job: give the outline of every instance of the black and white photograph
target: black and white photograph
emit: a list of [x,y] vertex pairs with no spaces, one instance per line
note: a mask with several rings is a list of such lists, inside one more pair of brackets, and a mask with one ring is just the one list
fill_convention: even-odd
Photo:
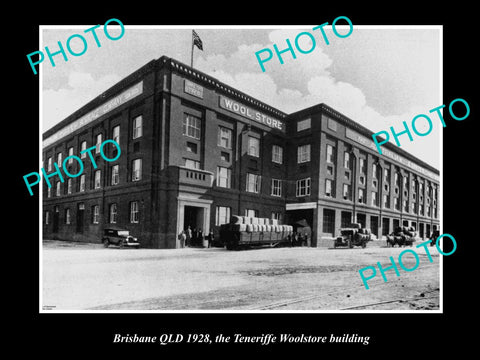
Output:
[[[473,282],[465,266],[474,263],[475,185],[473,126],[476,117],[471,50],[464,46],[472,36],[471,25],[462,30],[459,19],[439,14],[429,17],[413,12],[403,20],[400,14],[376,18],[345,10],[304,17],[263,21],[187,17],[167,22],[117,11],[58,19],[42,17],[27,26],[28,42],[20,49],[25,93],[31,103],[25,106],[29,138],[16,182],[22,193],[24,227],[29,229],[27,267],[34,284],[22,285],[27,294],[23,324],[39,331],[37,342],[70,346],[83,333],[82,342],[115,351],[153,349],[156,354],[192,349],[241,348],[265,351],[287,345],[300,349],[367,352],[380,347],[390,348],[399,341],[435,338],[444,334],[458,342],[464,331],[449,332],[463,316],[464,291],[471,291]],[[427,345],[421,352],[434,351]]]

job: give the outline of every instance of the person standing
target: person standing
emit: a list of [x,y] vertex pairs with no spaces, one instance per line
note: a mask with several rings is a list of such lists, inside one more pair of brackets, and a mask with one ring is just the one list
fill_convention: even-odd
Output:
[[179,247],[182,248],[186,247],[185,246],[186,240],[186,235],[184,230],[182,230],[178,237],[180,241]]
[[199,228],[197,235],[197,241],[200,247],[204,246],[203,245],[203,233],[201,228]]
[[212,229],[209,233],[208,238],[208,248],[212,247],[214,239],[214,234]]
[[192,231],[190,227],[190,226],[187,227],[186,236],[186,245],[187,247],[191,245],[192,237]]

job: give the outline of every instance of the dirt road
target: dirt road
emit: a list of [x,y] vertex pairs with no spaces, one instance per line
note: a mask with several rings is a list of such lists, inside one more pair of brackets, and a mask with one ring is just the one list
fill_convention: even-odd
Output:
[[[386,272],[388,282],[384,282],[378,270],[376,277],[368,282],[370,289],[366,290],[357,270],[379,262],[385,267],[389,266],[389,257],[396,259],[405,248],[391,248],[373,247],[348,249],[294,248],[266,248],[241,251],[229,251],[219,248],[206,249],[194,248],[168,250],[103,248],[99,245],[86,245],[48,241],[43,244],[42,267],[43,309],[51,311],[108,311],[112,310],[141,311],[261,311],[361,311],[384,310],[438,310],[440,301],[440,275],[439,266],[441,258],[435,247],[429,248],[434,263],[429,262],[424,250],[412,248],[418,253],[420,261],[417,270],[406,272],[400,268],[400,278],[391,270]],[[407,268],[414,265],[413,257],[405,256],[403,262]]]

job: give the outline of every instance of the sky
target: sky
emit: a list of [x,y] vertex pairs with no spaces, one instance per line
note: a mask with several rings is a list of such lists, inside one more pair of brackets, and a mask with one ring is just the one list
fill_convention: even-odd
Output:
[[[246,93],[286,113],[291,113],[323,102],[374,132],[388,130],[391,126],[400,133],[404,128],[403,121],[407,123],[415,140],[411,142],[405,134],[399,138],[402,148],[439,170],[441,162],[441,124],[437,117],[431,114],[433,129],[427,136],[419,137],[411,130],[411,120],[417,114],[429,114],[429,110],[443,104],[441,96],[442,86],[440,74],[442,69],[441,27],[382,27],[354,26],[351,35],[345,38],[336,37],[329,26],[324,29],[329,42],[327,46],[318,30],[312,31],[315,24],[279,27],[229,27],[215,28],[211,26],[179,27],[159,27],[125,26],[124,35],[116,41],[110,40],[105,36],[102,26],[96,30],[101,47],[97,46],[91,34],[83,32],[93,25],[65,27],[42,27],[40,49],[48,46],[51,52],[58,50],[58,40],[64,44],[72,34],[83,34],[88,43],[84,54],[76,57],[67,53],[68,61],[64,61],[61,55],[54,57],[57,66],[52,67],[46,58],[40,69],[42,130],[46,131],[113,85],[151,60],[165,55],[189,65],[191,53],[191,29],[195,29],[203,42],[203,51],[194,48],[194,67],[241,91]],[[293,59],[289,52],[283,55],[284,65],[275,56],[264,64],[266,72],[262,72],[254,53],[265,48],[273,49],[273,44],[284,50],[287,37],[293,45],[297,33],[309,31],[315,38],[314,50],[306,55],[296,51],[297,58]],[[83,45],[78,37],[71,40],[72,51],[81,52]],[[300,48],[308,49],[313,47],[308,36],[301,36]],[[120,29],[110,24],[108,30],[112,37],[120,36]],[[426,132],[426,122],[421,119],[416,123],[418,132]],[[348,27],[336,26],[340,34],[348,34]]]

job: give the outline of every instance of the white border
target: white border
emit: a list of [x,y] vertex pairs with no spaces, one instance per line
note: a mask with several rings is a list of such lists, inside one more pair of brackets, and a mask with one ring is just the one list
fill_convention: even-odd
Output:
[[[38,244],[39,252],[39,314],[74,313],[157,313],[183,314],[188,313],[198,314],[221,313],[282,314],[286,313],[305,314],[316,314],[327,313],[346,314],[357,313],[362,314],[377,313],[402,314],[406,313],[421,314],[436,314],[443,313],[443,256],[439,255],[440,269],[440,283],[439,310],[54,310],[43,310],[43,303],[43,239],[43,186],[39,186],[39,240]],[[124,25],[125,29],[246,29],[311,29],[314,25],[207,25]],[[429,29],[439,30],[439,62],[439,105],[444,103],[443,98],[443,25],[353,25],[355,29]],[[42,90],[43,80],[43,63],[39,63],[39,109],[40,113],[39,120],[39,146],[38,173],[43,166],[42,157],[43,113],[43,94]],[[440,155],[440,208],[440,229],[443,229],[443,131],[440,131],[439,151]],[[50,29],[84,29],[93,25],[39,25],[39,49],[43,48],[43,30]],[[336,29],[349,28],[349,25],[337,25]],[[115,27],[119,25],[109,25]],[[325,27],[331,28],[331,25]]]

